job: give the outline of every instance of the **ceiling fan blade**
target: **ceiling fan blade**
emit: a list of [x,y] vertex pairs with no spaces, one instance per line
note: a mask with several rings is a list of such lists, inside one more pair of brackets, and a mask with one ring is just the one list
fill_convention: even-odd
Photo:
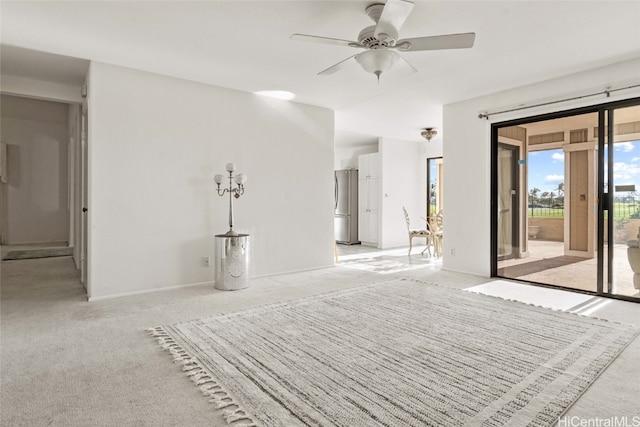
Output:
[[350,64],[347,63],[357,55],[353,55],[348,58],[318,73],[318,75],[330,75],[335,73],[346,66]]
[[296,34],[291,34],[290,39],[295,40],[301,41],[318,43],[339,45],[343,46],[358,47],[359,43],[358,42],[340,39],[318,36],[302,34]]
[[414,5],[412,2],[404,0],[387,0],[378,22],[374,31],[374,36],[380,39],[384,39],[381,35],[386,34],[395,39],[412,10]]
[[396,44],[396,48],[403,51],[418,51],[431,50],[454,49],[469,48],[473,47],[475,38],[475,33],[464,33],[460,34],[454,34],[411,38],[399,40]]

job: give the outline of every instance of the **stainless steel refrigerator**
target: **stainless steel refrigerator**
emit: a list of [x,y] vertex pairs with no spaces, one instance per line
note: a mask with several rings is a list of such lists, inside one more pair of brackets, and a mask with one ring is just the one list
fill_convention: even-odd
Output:
[[360,243],[358,239],[358,171],[353,169],[335,171],[335,212],[334,219],[335,239],[338,243],[349,244],[356,244]]

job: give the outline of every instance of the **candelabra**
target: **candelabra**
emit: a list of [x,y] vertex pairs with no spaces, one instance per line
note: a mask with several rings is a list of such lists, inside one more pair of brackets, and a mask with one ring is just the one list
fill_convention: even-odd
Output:
[[[227,192],[229,195],[229,231],[224,235],[229,236],[238,236],[237,232],[233,231],[233,198],[238,198],[244,194],[244,184],[247,178],[245,174],[240,173],[234,176],[235,166],[233,163],[229,163],[225,166],[228,173],[229,184],[228,188],[221,189],[221,185],[224,179],[223,175],[219,174],[215,175],[214,180],[217,185],[217,192],[219,196],[224,196]],[[234,180],[237,186],[233,189],[233,184]]]

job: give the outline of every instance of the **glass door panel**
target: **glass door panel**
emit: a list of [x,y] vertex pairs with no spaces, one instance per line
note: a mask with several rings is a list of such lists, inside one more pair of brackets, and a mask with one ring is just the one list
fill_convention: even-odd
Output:
[[599,142],[598,168],[599,194],[602,201],[599,206],[598,211],[598,216],[600,224],[598,231],[598,242],[600,242],[598,257],[598,281],[597,292],[601,293],[608,292],[612,277],[612,271],[610,268],[615,240],[612,205],[613,205],[613,194],[609,194],[609,189],[612,185],[613,169],[609,167],[613,146],[610,147],[607,132],[601,132],[608,120],[609,114],[608,110],[599,112],[598,125],[594,130],[595,136]]
[[[594,131],[598,126],[598,112],[592,112],[545,120],[521,123],[517,126],[509,126],[498,130],[496,199],[498,207],[496,238],[498,251],[497,272],[499,276],[566,288],[596,292],[598,281],[597,237],[598,223],[598,196],[597,187],[598,139]],[[507,165],[515,162],[507,159],[505,140],[522,143],[524,160],[514,164],[521,169],[520,176],[526,182],[520,185],[508,182]],[[512,221],[504,207],[511,205],[506,188],[509,184],[523,195],[513,199],[516,219]],[[520,238],[520,244],[508,240]],[[509,248],[516,252],[513,258]],[[520,210],[516,203],[520,199]]]
[[498,202],[497,224],[498,259],[514,258],[517,254],[518,242],[518,181],[517,177],[518,163],[518,147],[506,144],[498,144],[498,180],[497,184]]
[[640,105],[604,111],[604,121],[605,163],[606,167],[605,182],[605,191],[612,194],[608,197],[609,209],[606,216],[603,220],[606,230],[611,232],[611,238],[607,239],[604,260],[605,266],[602,292],[629,297],[640,298],[640,248],[638,248],[638,238],[640,228]]
[[492,129],[494,149],[492,185],[493,220],[492,275],[640,301],[640,98],[563,113],[550,114],[544,118],[521,119],[495,125]]

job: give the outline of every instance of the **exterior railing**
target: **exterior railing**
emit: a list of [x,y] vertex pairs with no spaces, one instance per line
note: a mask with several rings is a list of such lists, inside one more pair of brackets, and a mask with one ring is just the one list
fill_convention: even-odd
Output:
[[[540,197],[532,198],[530,194],[529,199],[529,204],[526,215],[530,218],[563,218],[565,209],[564,202],[564,197]],[[617,221],[640,218],[640,193],[634,192],[614,197],[614,204],[613,208],[614,218]]]

